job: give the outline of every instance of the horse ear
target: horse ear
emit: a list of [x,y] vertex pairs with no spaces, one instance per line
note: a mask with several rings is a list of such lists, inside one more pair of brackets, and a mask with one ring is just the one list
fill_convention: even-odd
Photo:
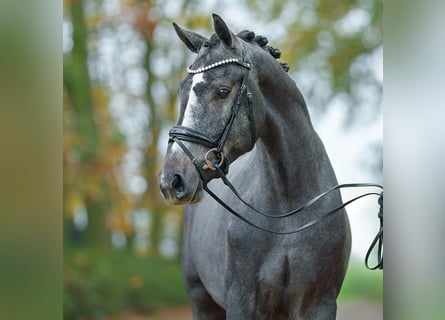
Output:
[[231,32],[223,20],[220,16],[214,13],[212,14],[213,18],[214,28],[215,32],[219,39],[225,43],[228,47],[233,48],[236,40],[236,36]]
[[198,53],[199,50],[203,42],[208,40],[206,38],[194,32],[186,30],[180,27],[175,23],[173,21],[173,25],[176,32],[179,37],[182,41],[192,52],[197,53]]

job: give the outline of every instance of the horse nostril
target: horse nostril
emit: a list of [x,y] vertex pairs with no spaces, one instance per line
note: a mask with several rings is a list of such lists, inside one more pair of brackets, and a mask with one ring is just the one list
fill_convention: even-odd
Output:
[[174,190],[177,197],[180,197],[184,195],[184,189],[185,191],[184,183],[182,178],[179,174],[175,174],[171,185],[173,190]]

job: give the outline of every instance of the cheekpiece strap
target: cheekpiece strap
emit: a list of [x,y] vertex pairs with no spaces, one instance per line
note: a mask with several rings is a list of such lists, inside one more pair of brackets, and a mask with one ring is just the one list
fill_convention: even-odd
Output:
[[250,63],[242,61],[241,61],[237,58],[229,58],[231,59],[227,59],[216,62],[207,66],[196,69],[191,69],[191,67],[188,67],[187,70],[188,73],[193,74],[201,73],[220,66],[225,64],[234,63],[235,63],[245,68],[250,69],[251,67]]

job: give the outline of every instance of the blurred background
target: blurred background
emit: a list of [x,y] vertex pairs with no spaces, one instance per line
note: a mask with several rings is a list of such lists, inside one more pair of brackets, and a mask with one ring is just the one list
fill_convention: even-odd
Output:
[[[142,319],[155,319],[157,310],[171,306],[186,305],[188,301],[182,284],[179,259],[181,246],[182,218],[181,208],[166,205],[161,198],[157,185],[157,175],[166,149],[168,131],[177,118],[177,87],[193,57],[177,37],[171,25],[173,21],[188,29],[206,35],[212,34],[211,13],[219,13],[234,32],[248,29],[267,37],[272,46],[280,48],[282,55],[281,60],[290,64],[289,74],[296,82],[307,102],[314,125],[324,142],[340,183],[357,182],[382,182],[382,86],[383,76],[382,1],[376,0],[335,1],[325,0],[221,0],[217,1],[179,0],[140,1],[134,0],[64,0],[63,17],[63,119],[64,211],[63,215],[64,267],[64,319],[133,319],[137,314]],[[369,199],[348,208],[353,237],[351,263],[339,301],[371,301],[378,304],[383,299],[382,271],[367,271],[362,261],[378,227],[376,199]],[[345,202],[357,193],[343,192]]]

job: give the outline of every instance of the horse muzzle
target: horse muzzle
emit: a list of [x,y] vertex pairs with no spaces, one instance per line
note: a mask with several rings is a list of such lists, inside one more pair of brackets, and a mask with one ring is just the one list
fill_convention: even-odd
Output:
[[188,161],[187,161],[181,165],[177,165],[178,161],[166,159],[164,165],[159,174],[159,187],[164,198],[164,199],[172,204],[189,204],[197,202],[201,199],[202,189],[202,183],[199,175],[192,164]]

